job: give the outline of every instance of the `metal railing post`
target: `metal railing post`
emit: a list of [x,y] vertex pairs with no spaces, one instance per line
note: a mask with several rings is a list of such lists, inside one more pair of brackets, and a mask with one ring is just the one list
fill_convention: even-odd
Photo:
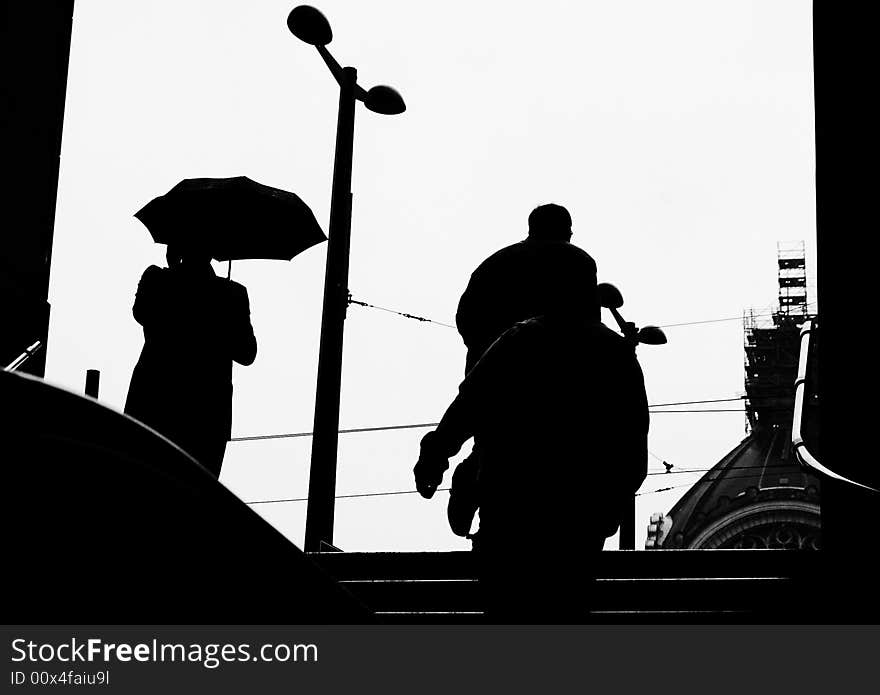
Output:
[[85,395],[97,399],[99,393],[100,371],[94,369],[90,369],[86,371]]

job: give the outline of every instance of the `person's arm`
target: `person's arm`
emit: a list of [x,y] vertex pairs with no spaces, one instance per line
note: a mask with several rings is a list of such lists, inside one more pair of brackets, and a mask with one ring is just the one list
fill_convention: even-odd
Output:
[[443,475],[449,467],[449,459],[457,454],[465,442],[473,436],[472,405],[466,389],[460,391],[446,411],[436,429],[426,434],[421,441],[419,458],[414,468],[417,491],[425,498],[431,498],[442,481]]
[[132,310],[133,316],[138,323],[145,327],[149,327],[157,318],[161,318],[163,311],[162,293],[163,269],[151,264],[144,272],[139,282],[134,303]]
[[477,300],[477,296],[480,292],[478,272],[476,270],[472,275],[465,290],[460,298],[455,318],[457,329],[466,346],[470,348],[476,340],[476,336],[479,330],[479,314]]
[[[469,349],[473,349],[479,343],[485,340],[485,335],[488,329],[486,324],[490,321],[497,321],[496,315],[498,308],[495,304],[494,296],[497,289],[498,280],[496,271],[498,254],[493,254],[476,268],[470,278],[467,286],[460,299],[456,314],[456,326],[465,344]],[[487,345],[479,345],[480,349],[486,349]]]
[[231,307],[233,314],[229,321],[230,331],[230,348],[231,356],[234,361],[246,366],[252,364],[255,360],[257,352],[257,345],[252,325],[250,319],[249,301],[246,288],[238,283],[230,283],[230,290],[232,297]]
[[457,454],[465,442],[474,436],[477,412],[497,391],[501,380],[514,378],[510,371],[510,365],[514,364],[525,343],[526,324],[517,324],[496,340],[466,376],[459,389],[459,393],[449,407],[435,430],[426,434],[421,443],[421,454],[414,470],[417,488],[424,498],[432,497],[449,465],[449,459]]

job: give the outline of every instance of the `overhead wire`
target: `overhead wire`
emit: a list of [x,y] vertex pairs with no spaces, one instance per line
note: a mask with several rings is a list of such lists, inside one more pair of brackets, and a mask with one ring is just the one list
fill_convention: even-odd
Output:
[[[744,475],[733,475],[738,471],[746,469],[765,468],[761,466],[748,466],[738,467],[728,474],[711,477],[705,477],[693,482],[679,484],[653,490],[635,492],[633,496],[641,496],[663,492],[684,487],[689,487],[706,482],[714,482],[718,480],[739,480],[760,479],[765,473],[748,473]],[[418,490],[401,490],[399,491],[387,491],[336,495],[335,499],[365,498],[416,494]],[[244,502],[248,505],[254,505],[296,502],[308,502],[308,497],[300,497],[296,498],[284,498]],[[448,491],[452,488],[437,488],[437,491]],[[694,473],[705,471],[699,470],[688,471]],[[713,469],[705,469],[706,473]]]
[[[427,428],[438,426],[438,421],[428,423],[401,424],[382,426],[350,428],[337,430],[341,434]],[[243,441],[255,441],[273,439],[305,437],[312,436],[313,432],[297,432],[295,433],[284,433],[261,435],[240,436],[231,438],[230,441],[238,442]],[[736,396],[736,397],[717,399],[709,399],[653,404],[649,404],[648,408],[657,408],[682,405],[700,404],[735,401],[747,399],[747,396]],[[674,410],[657,410],[648,412],[655,413],[690,413],[733,412],[745,412],[745,409],[726,409],[710,408],[712,409]]]
[[[393,491],[366,493],[356,493],[352,494],[336,495],[333,499],[342,499],[389,496],[414,494],[418,492],[417,490],[406,490],[402,491]],[[264,500],[245,502],[245,504],[250,505],[270,504],[292,502],[307,502],[308,498],[291,498]],[[449,491],[451,488],[437,488],[437,491]]]
[[[338,433],[342,434],[396,430],[425,428],[438,426],[438,422],[432,423],[423,423],[392,425],[387,426],[367,427],[343,429],[338,430]],[[245,436],[231,438],[230,441],[253,441],[271,439],[292,438],[313,436],[313,432],[299,432],[295,433],[287,433]]]
[[[751,313],[728,317],[675,323],[662,324],[657,327],[666,328],[681,327],[724,322],[737,320],[741,321],[751,318],[763,318],[780,313],[779,311],[762,311],[759,313]],[[408,319],[431,323],[454,329],[456,326],[452,324],[421,316],[388,308],[354,299],[349,295],[349,304],[353,304],[394,314]],[[807,307],[815,306],[817,301],[807,303]]]
[[[450,328],[457,328],[453,324],[353,299],[349,293],[348,303],[397,315],[407,319],[434,324]],[[660,324],[661,328],[681,327],[772,316],[781,312],[771,311],[722,318],[667,324]],[[342,429],[338,430],[340,434],[429,428],[440,424],[435,422]],[[749,399],[745,394],[729,398],[683,401],[648,405],[650,409],[674,406],[729,402]],[[229,439],[236,442],[305,437],[313,436],[312,431],[236,437]],[[650,410],[651,414],[670,413],[746,413],[745,408],[729,409],[712,408],[701,409]],[[650,472],[646,475],[661,475],[707,472],[713,469],[695,469],[672,471],[673,466],[649,450],[649,454],[666,466],[666,470]],[[335,496],[338,499],[414,494],[415,490],[368,493],[360,493]],[[307,498],[288,498],[273,500],[262,500],[245,503],[250,505],[308,501]],[[638,496],[657,493],[694,485],[701,481],[634,493]],[[758,477],[758,473],[751,476],[727,476],[728,479],[742,477]],[[813,306],[817,302],[811,302],[806,306]],[[450,488],[441,488],[437,490],[447,490]]]
[[431,323],[450,328],[457,328],[454,325],[409,313],[383,307],[369,303],[353,299],[349,293],[348,303],[369,308],[375,309],[394,314],[409,319],[424,322]]
[[719,409],[685,409],[663,410],[652,410],[648,413],[655,414],[680,413],[729,413],[734,412],[739,413],[743,413],[747,412],[746,409]]

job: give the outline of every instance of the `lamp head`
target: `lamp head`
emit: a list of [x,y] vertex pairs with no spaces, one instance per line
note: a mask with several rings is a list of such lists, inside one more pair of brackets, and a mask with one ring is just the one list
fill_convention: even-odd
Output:
[[400,94],[393,87],[379,85],[368,90],[364,98],[364,104],[369,110],[379,114],[390,115],[396,115],[404,112],[406,108],[405,104]]
[[618,289],[613,285],[609,283],[600,283],[596,287],[599,306],[610,309],[619,309],[624,303],[622,295]]
[[639,342],[643,344],[654,345],[661,345],[667,343],[667,338],[661,328],[654,326],[645,326],[639,330],[638,337]]
[[287,19],[287,26],[294,35],[305,43],[316,46],[323,46],[329,44],[332,39],[332,31],[329,23],[322,13],[314,7],[306,5],[301,5],[294,8],[290,13]]

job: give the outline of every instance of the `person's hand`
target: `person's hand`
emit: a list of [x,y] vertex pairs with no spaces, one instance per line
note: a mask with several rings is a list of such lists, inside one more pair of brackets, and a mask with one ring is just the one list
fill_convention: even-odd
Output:
[[436,453],[432,444],[433,440],[432,431],[424,437],[421,444],[420,456],[413,470],[416,484],[416,489],[423,498],[431,499],[442,481],[443,474],[449,467],[448,458]]
[[448,464],[447,460],[443,459],[444,467],[437,466],[437,461],[426,460],[424,456],[421,456],[415,466],[414,471],[416,485],[416,489],[423,498],[427,499],[431,499],[442,481],[443,473]]

